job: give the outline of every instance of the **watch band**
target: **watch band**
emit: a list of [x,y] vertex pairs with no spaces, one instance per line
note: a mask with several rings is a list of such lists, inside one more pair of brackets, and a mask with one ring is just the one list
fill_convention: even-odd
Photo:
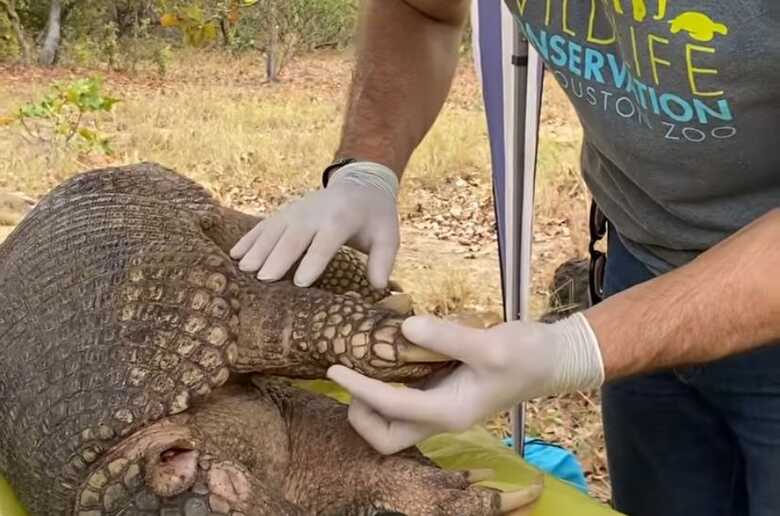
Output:
[[332,173],[341,168],[349,164],[357,162],[358,160],[354,158],[344,158],[336,161],[324,169],[321,180],[322,182],[322,187],[326,188],[329,180]]

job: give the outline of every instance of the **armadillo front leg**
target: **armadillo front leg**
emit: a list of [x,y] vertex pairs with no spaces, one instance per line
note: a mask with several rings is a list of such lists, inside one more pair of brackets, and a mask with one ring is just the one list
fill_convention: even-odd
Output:
[[369,303],[375,303],[392,295],[391,289],[376,289],[369,284],[366,265],[357,252],[347,247],[342,247],[333,258],[324,272],[313,286],[337,294],[354,294]]
[[[357,252],[347,247],[341,247],[313,286],[320,289],[337,294],[354,294],[368,302],[375,303],[385,298],[391,294],[390,289],[374,289],[369,283],[365,264]],[[242,212],[225,207],[217,207],[216,213],[205,217],[205,232],[227,255],[238,240],[242,237],[261,221],[261,219]],[[301,260],[298,260],[283,279],[292,280]]]
[[376,307],[353,296],[343,296],[311,288],[298,288],[287,282],[265,285],[249,280],[242,290],[247,295],[241,301],[238,353],[234,368],[243,372],[259,372],[301,378],[322,378],[330,365],[341,364],[378,379],[389,381],[409,381],[425,377],[450,360],[410,344],[402,335],[401,326],[403,319],[390,310]]

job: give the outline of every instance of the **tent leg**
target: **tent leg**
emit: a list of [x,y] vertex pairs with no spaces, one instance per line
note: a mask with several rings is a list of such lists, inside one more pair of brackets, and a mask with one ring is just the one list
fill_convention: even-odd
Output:
[[[527,40],[523,36],[516,21],[512,33],[512,69],[514,77],[514,91],[515,107],[513,115],[515,159],[513,160],[511,173],[515,179],[514,193],[508,201],[513,203],[516,208],[509,211],[522,218],[525,214],[524,197],[525,190],[534,186],[527,184],[525,173],[526,122],[527,103],[528,59],[529,52]],[[508,286],[511,299],[508,320],[526,319],[521,283],[522,271],[516,270],[514,274],[509,274],[513,284]],[[525,430],[525,406],[521,402],[511,410],[512,438],[513,448],[518,455],[524,456]],[[522,247],[520,242],[522,235],[518,233],[518,238],[512,239],[517,252],[507,267],[520,269],[519,259],[531,257],[523,257],[521,251]],[[527,228],[528,224],[520,224],[521,232]],[[517,220],[507,222],[513,225],[517,225]]]

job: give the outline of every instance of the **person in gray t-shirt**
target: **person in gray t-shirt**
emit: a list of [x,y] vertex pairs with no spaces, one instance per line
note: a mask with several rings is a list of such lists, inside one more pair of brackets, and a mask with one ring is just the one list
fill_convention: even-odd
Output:
[[780,117],[780,39],[776,39],[780,9],[769,0],[744,0],[736,2],[709,2],[705,8],[695,1],[650,2],[638,13],[637,8],[645,3],[620,0],[607,7],[605,2],[576,1],[547,10],[547,2],[510,2],[528,39],[544,58],[556,79],[569,95],[584,127],[583,170],[588,185],[608,218],[620,223],[621,236],[628,249],[656,273],[683,265],[730,234],[778,205],[780,198],[780,153],[776,152],[777,122]]
[[[353,393],[349,421],[379,452],[393,453],[440,432],[462,430],[521,400],[603,386],[605,425],[615,507],[632,515],[728,516],[780,514],[780,420],[780,346],[780,260],[780,145],[775,144],[780,123],[780,9],[774,0],[695,1],[691,0],[508,0],[524,33],[573,102],[584,129],[582,170],[595,199],[611,223],[605,282],[607,300],[553,324],[514,322],[479,331],[429,317],[412,317],[402,327],[408,340],[463,363],[425,389],[396,389],[341,365],[333,365],[327,375]],[[230,253],[244,271],[255,271],[261,281],[277,281],[302,257],[293,277],[297,286],[310,286],[342,244],[367,252],[369,279],[376,288],[386,286],[400,241],[395,197],[408,159],[436,118],[447,95],[458,58],[458,48],[470,4],[469,0],[364,0],[358,59],[337,160],[323,174],[323,188],[285,207],[251,230]]]

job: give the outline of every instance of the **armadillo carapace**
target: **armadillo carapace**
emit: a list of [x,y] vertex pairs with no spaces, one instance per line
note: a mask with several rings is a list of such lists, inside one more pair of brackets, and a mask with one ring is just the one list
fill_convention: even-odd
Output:
[[362,260],[348,249],[340,252],[314,288],[297,288],[288,280],[266,284],[239,270],[227,251],[260,220],[220,205],[208,192],[187,178],[153,163],[87,172],[68,180],[44,197],[0,247],[0,468],[32,515],[118,515],[365,515],[393,511],[409,514],[501,514],[536,497],[536,491],[502,494],[470,486],[468,475],[442,472],[413,449],[387,458],[375,453],[349,426],[344,406],[293,387],[285,378],[322,378],[330,365],[340,363],[378,379],[401,382],[423,378],[441,366],[441,358],[407,343],[399,331],[403,316],[376,303],[390,294],[369,288]]

